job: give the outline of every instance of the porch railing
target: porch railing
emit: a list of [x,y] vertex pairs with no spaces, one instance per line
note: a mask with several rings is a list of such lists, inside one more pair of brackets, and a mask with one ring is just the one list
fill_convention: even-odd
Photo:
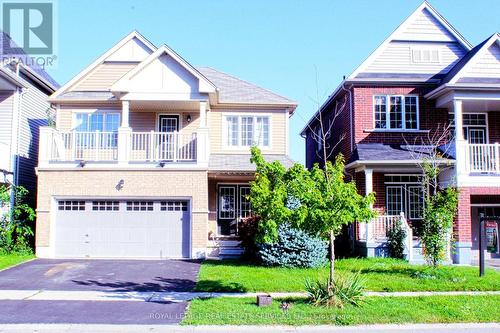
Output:
[[500,164],[499,143],[493,144],[468,144],[468,149],[466,150],[467,156],[467,161],[468,171],[471,173],[479,173],[500,174]]
[[174,162],[183,161],[196,161],[196,133],[187,134],[176,132],[171,133],[157,132],[132,132],[131,137],[131,143],[130,160],[135,161],[170,161]]
[[413,258],[413,231],[406,218],[403,212],[399,215],[382,215],[378,216],[369,222],[361,225],[360,239],[366,241],[367,243],[374,242],[383,242],[387,240],[387,235],[388,231],[395,227],[400,220],[401,224],[406,233],[405,244],[405,248],[407,255],[407,259],[411,261]]
[[100,161],[117,160],[118,154],[118,134],[115,132],[102,132],[98,131],[92,132],[74,132],[56,132],[51,136],[50,145],[50,157],[52,160],[65,161],[74,161],[78,160],[93,161]]

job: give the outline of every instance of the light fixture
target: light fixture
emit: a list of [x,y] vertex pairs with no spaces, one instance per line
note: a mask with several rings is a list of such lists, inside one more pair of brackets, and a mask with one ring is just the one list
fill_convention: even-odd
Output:
[[187,122],[190,123],[192,119],[191,120],[191,116],[189,113],[187,116]]
[[84,160],[78,160],[77,163],[78,161],[78,166],[83,168],[86,164],[86,161]]
[[124,184],[125,183],[123,179],[120,179],[116,186],[116,189],[119,191],[123,188]]

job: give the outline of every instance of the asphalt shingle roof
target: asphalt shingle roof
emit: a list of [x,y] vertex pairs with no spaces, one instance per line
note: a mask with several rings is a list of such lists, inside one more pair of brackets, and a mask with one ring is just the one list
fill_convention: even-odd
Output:
[[219,103],[226,103],[263,104],[286,104],[295,105],[296,103],[291,100],[274,93],[270,91],[230,75],[209,67],[199,67],[196,69],[219,89]]
[[382,161],[405,160],[410,160],[421,159],[431,157],[431,147],[401,145],[390,145],[374,143],[375,144],[358,144],[349,161],[349,163],[356,161],[362,162],[365,161]]
[[[211,154],[209,161],[209,171],[256,171],[255,165],[250,162],[250,154]],[[263,155],[264,159],[269,162],[277,160],[283,164],[287,168],[291,167],[295,163],[287,155],[273,154],[267,154]]]

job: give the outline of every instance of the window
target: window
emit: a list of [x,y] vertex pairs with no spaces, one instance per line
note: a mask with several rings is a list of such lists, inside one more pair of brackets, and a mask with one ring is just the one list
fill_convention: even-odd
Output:
[[240,217],[242,218],[246,218],[250,216],[251,216],[251,204],[249,199],[250,191],[250,187],[246,187],[242,186],[240,188],[239,186],[240,194]]
[[[484,144],[488,143],[487,130],[487,114],[483,113],[463,113],[462,116],[463,127],[463,131],[464,139],[473,144]],[[449,120],[451,125],[452,133],[454,134],[455,123],[454,122],[454,114],[450,112],[449,116]]]
[[244,116],[225,116],[226,140],[226,145],[234,147],[249,147],[253,145],[257,145],[263,147],[270,147],[270,116],[250,116],[246,115]]
[[[78,147],[93,148],[98,145],[101,148],[117,148],[118,133],[117,135],[120,119],[120,115],[116,113],[93,112],[95,113],[76,113],[76,124],[75,128],[76,132],[76,143]],[[101,132],[98,134],[94,133],[96,132]]]
[[161,201],[160,206],[160,210],[163,211],[187,211],[188,205],[189,204],[185,201]]
[[85,209],[85,201],[75,200],[64,200],[62,201],[58,201],[58,210],[73,211],[84,211]]
[[427,63],[439,63],[440,61],[439,49],[435,48],[414,48],[410,51],[412,51],[412,62],[417,64],[420,63],[424,64]]
[[402,212],[404,212],[406,217],[411,221],[420,220],[422,219],[424,200],[424,195],[422,185],[422,177],[419,175],[411,175],[398,174],[394,175],[385,175],[386,193],[386,213],[389,215],[398,215]]
[[151,201],[127,201],[126,203],[126,207],[127,211],[153,211],[153,202]]
[[374,127],[377,129],[418,129],[418,97],[411,95],[406,96],[394,95],[375,95],[373,104],[374,110]]
[[95,211],[118,211],[119,209],[119,201],[92,201],[92,210]]

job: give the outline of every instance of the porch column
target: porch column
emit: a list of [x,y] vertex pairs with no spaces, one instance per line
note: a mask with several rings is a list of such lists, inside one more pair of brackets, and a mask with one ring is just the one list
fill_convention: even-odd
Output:
[[129,128],[129,116],[130,102],[128,101],[122,101],[122,115],[121,127]]
[[[364,170],[365,178],[365,195],[368,195],[373,192],[373,170],[371,169],[366,169]],[[364,224],[366,240],[367,243],[371,241],[373,237],[372,238],[373,233],[372,230],[373,228],[371,223],[362,223]]]
[[131,138],[132,130],[129,125],[129,117],[130,101],[122,101],[121,125],[118,129],[118,160],[119,164],[127,164],[130,158]]
[[456,163],[455,168],[456,170],[457,186],[460,182],[460,176],[466,174],[468,167],[467,141],[464,138],[463,126],[462,105],[462,100],[454,99],[453,102],[453,106],[455,129],[455,151]]
[[200,127],[205,128],[203,127],[207,127],[207,121],[206,117],[207,117],[206,113],[207,111],[207,107],[206,102],[200,102],[199,109],[200,107]]

